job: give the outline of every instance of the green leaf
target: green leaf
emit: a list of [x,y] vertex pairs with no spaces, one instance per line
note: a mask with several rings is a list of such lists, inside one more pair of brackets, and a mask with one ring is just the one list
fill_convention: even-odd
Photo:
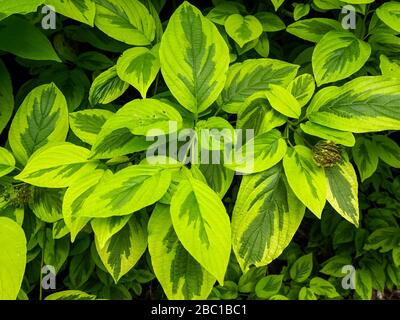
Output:
[[283,275],[268,275],[270,276],[263,277],[257,284],[255,288],[255,292],[258,298],[265,299],[267,299],[275,295],[279,292],[282,285]]
[[307,134],[325,139],[345,146],[351,147],[355,145],[355,140],[354,136],[351,132],[347,132],[341,131],[320,125],[308,121],[308,122],[300,124],[301,130]]
[[54,239],[60,239],[67,235],[70,231],[63,220],[59,220],[54,223],[53,224],[52,235]]
[[388,252],[393,249],[398,247],[400,240],[400,235],[399,231],[400,231],[398,227],[387,227],[383,228],[380,228],[376,230],[368,237],[366,245],[364,247],[365,250],[375,250],[380,249],[380,252]]
[[145,6],[139,0],[95,0],[96,6],[95,26],[112,38],[126,43],[130,45],[141,46],[149,45],[154,39],[155,35],[155,23],[153,18]]
[[400,246],[398,247],[393,249],[392,253],[392,257],[394,264],[396,267],[400,267]]
[[376,146],[372,141],[365,138],[358,138],[354,147],[352,150],[353,157],[359,171],[362,182],[371,176],[376,171],[378,164],[379,160],[377,151]]
[[83,69],[85,69],[91,71],[97,71],[107,69],[113,66],[113,61],[111,60],[105,55],[99,52],[93,51],[89,51],[83,53],[79,55],[76,61],[77,66]]
[[261,57],[266,58],[269,56],[270,49],[270,45],[269,40],[267,33],[264,32],[260,37],[258,41],[256,46],[254,48],[255,50]]
[[211,274],[216,278],[221,285],[224,283],[224,277],[228,264],[231,251],[231,231],[229,217],[223,204],[218,195],[209,187],[204,182],[191,178],[187,180],[182,180],[172,198],[171,203],[171,217],[174,229],[180,241],[185,249]]
[[200,170],[204,176],[208,185],[219,195],[222,200],[226,193],[229,189],[232,183],[234,176],[234,172],[224,167],[223,163],[218,164],[200,164],[199,167]]
[[152,50],[145,48],[137,47],[126,50],[118,60],[117,65],[117,72],[119,77],[124,81],[130,84],[140,92],[142,98],[146,98],[147,91],[152,83],[155,79],[160,69],[159,54],[158,55],[159,46],[155,46]]
[[14,178],[39,187],[56,188],[62,188],[67,187],[73,183],[78,178],[93,171],[97,167],[97,162],[88,160],[89,150],[82,147],[76,146],[70,143],[59,143],[55,144],[51,144],[40,149],[33,154],[22,172]]
[[69,254],[70,248],[69,240],[67,237],[61,238],[63,239],[55,240],[52,236],[52,231],[49,227],[45,231],[45,235],[43,253],[43,260],[45,265],[53,266],[57,274],[60,272],[63,266],[66,262]]
[[329,298],[334,298],[339,297],[339,295],[336,290],[333,284],[332,284],[328,281],[322,278],[318,277],[315,277],[311,279],[310,284],[310,288],[314,294],[319,295],[325,296]]
[[260,266],[266,266],[280,255],[290,242],[298,228],[303,217],[305,209],[301,203],[295,196],[287,184],[284,174],[283,169],[281,165],[277,165],[266,171],[243,177],[233,212],[232,219],[232,233],[233,249],[240,265],[243,270],[248,270],[251,265]]
[[264,33],[265,32],[275,32],[283,30],[286,28],[285,23],[283,22],[279,16],[271,12],[257,12],[256,14],[255,12],[255,17],[259,20],[262,25]]
[[320,41],[324,35],[331,31],[343,31],[341,24],[337,21],[332,19],[324,18],[310,18],[312,19],[307,19],[295,22],[289,25],[286,30],[287,32],[307,41],[316,42],[316,43]]
[[291,81],[287,89],[293,95],[300,105],[300,107],[302,107],[306,105],[311,99],[314,93],[315,89],[315,82],[313,77],[309,74],[303,74],[293,79],[295,80]]
[[362,68],[369,58],[371,51],[369,44],[357,38],[356,36],[349,32],[341,31],[331,31],[324,36],[318,43],[315,48],[312,57],[312,64],[315,77],[318,86],[328,83],[333,82],[347,78]]
[[225,29],[228,35],[242,48],[245,44],[257,39],[260,37],[263,31],[263,27],[257,18],[251,15],[243,16],[239,14],[232,14],[226,19],[225,24]]
[[18,13],[24,14],[34,12],[36,11],[38,6],[42,4],[45,0],[19,0],[18,2],[14,1],[2,0],[0,2],[0,20],[4,19],[5,18],[10,15]]
[[95,218],[91,220],[91,225],[96,238],[97,243],[99,248],[103,248],[107,242],[113,235],[121,230],[127,224],[131,217],[131,215],[124,216],[118,216],[106,218]]
[[53,223],[63,218],[62,211],[62,206],[64,194],[65,193],[63,189],[34,188],[32,192],[32,197],[30,201],[29,206],[35,215],[41,220],[49,223]]
[[268,91],[265,92],[269,102],[274,109],[284,115],[293,118],[299,118],[301,113],[301,107],[299,103],[296,99],[291,93],[291,92],[284,88],[278,85],[271,84]]
[[[128,103],[118,110],[113,119],[120,118],[131,132],[136,135],[155,136],[163,134],[164,135],[171,133],[182,127],[182,118],[180,114],[171,104],[155,99],[137,99]],[[176,125],[176,129],[170,129],[170,122],[172,122]]]
[[0,177],[4,176],[8,174],[14,170],[15,166],[15,160],[13,156],[7,149],[0,147]]
[[302,287],[299,293],[299,295],[298,299],[301,300],[317,300],[317,298],[314,293],[311,289],[306,287]]
[[46,5],[50,5],[54,7],[55,11],[56,12],[73,19],[87,24],[93,27],[94,26],[94,22],[96,11],[96,7],[94,2],[90,0],[46,0]]
[[331,168],[325,168],[325,174],[327,178],[327,199],[330,204],[340,215],[353,224],[358,228],[359,222],[358,188],[358,185],[356,173],[351,163],[349,161],[347,156],[342,161]]
[[86,96],[88,90],[90,86],[90,83],[85,73],[77,68],[72,70],[64,70],[56,72],[50,71],[47,73],[42,73],[39,80],[43,83],[50,83],[52,80],[64,95],[66,99],[69,111],[72,111],[79,107]]
[[226,145],[232,144],[235,137],[234,129],[230,123],[226,119],[219,117],[210,117],[206,120],[201,120],[196,123],[197,142],[200,148],[212,151],[220,150],[224,150]]
[[9,52],[19,57],[32,60],[48,60],[61,62],[60,58],[57,55],[47,37],[33,25],[23,18],[18,16],[12,16],[0,22],[0,50]]
[[86,175],[78,178],[66,191],[62,204],[62,210],[64,221],[71,233],[71,242],[74,242],[77,235],[88,222],[89,222],[90,218],[82,217],[78,215],[79,211],[82,209],[84,202],[89,195],[91,195],[101,180],[109,178],[112,174],[110,171],[96,170]]
[[370,273],[368,269],[361,269],[356,271],[355,289],[357,293],[361,298],[363,300],[371,300],[372,294],[372,278]]
[[107,217],[128,215],[152,204],[159,200],[165,193],[170,185],[171,177],[171,170],[166,170],[159,167],[147,165],[135,165],[123,169],[119,171],[111,177],[100,182],[92,193],[86,199],[81,210],[76,214],[83,217],[105,218]]
[[129,154],[132,153],[146,150],[147,148],[151,146],[153,142],[147,141],[145,136],[138,136],[133,134],[126,126],[125,119],[117,114],[105,122],[92,147],[90,157],[96,159],[108,159]]
[[301,145],[298,145],[292,148],[289,148],[283,160],[283,164],[288,182],[292,190],[303,204],[319,218],[325,205],[326,197],[326,184],[327,184],[324,170],[315,163],[312,152],[309,148]]
[[258,135],[237,150],[233,150],[234,154],[230,156],[233,162],[224,164],[226,167],[232,170],[243,173],[254,173],[266,170],[272,167],[280,161],[284,156],[287,150],[287,146],[285,141],[278,130],[272,129],[274,130]]
[[329,259],[323,263],[323,268],[318,272],[335,277],[343,277],[345,274],[345,272],[342,272],[343,267],[347,265],[350,265],[352,261],[350,256],[344,255],[336,255]]
[[296,3],[294,8],[293,17],[294,15],[294,20],[296,21],[302,18],[302,17],[307,16],[310,10],[310,5],[308,4]]
[[96,245],[97,251],[104,265],[113,278],[116,283],[128,272],[134,267],[147,248],[147,229],[148,215],[144,210],[133,214],[128,223],[118,232],[111,237],[102,248],[99,245],[97,238],[96,239]]
[[276,12],[284,2],[286,0],[271,0],[272,3],[275,9]]
[[311,274],[313,267],[313,257],[312,253],[310,253],[299,258],[294,262],[290,269],[290,277],[295,281],[300,283],[306,281],[309,277]]
[[95,295],[91,295],[81,291],[77,290],[67,290],[59,292],[46,296],[45,300],[95,300],[96,296]]
[[237,122],[236,124],[237,128],[254,130],[254,136],[267,132],[276,127],[278,127],[287,122],[287,118],[273,109],[270,104],[264,93],[258,93],[260,94],[255,94],[247,99],[242,105],[238,112],[237,117]]
[[129,88],[129,84],[123,81],[119,78],[117,74],[117,70],[116,66],[113,66],[96,77],[91,86],[89,93],[89,100],[91,105],[94,106],[98,104],[107,104],[115,100],[121,96]]
[[1,107],[0,112],[0,135],[8,123],[11,118],[13,112],[14,106],[14,99],[12,85],[10,76],[3,62],[0,59],[0,103]]
[[241,63],[236,63],[229,68],[226,82],[220,98],[219,103],[222,107],[224,111],[231,113],[237,113],[242,106],[245,100],[254,94],[259,92],[268,90],[271,84],[279,85],[285,87],[295,78],[299,66],[287,63],[282,61],[271,59],[249,59]]
[[68,109],[66,101],[60,90],[53,84],[48,84],[37,87],[29,93],[17,111],[12,121],[9,133],[9,142],[14,155],[19,162],[23,164],[27,163],[28,159],[35,151],[51,142],[61,142],[65,141],[68,131]]
[[185,1],[174,13],[171,17],[166,30],[162,38],[160,49],[160,58],[162,75],[167,85],[171,92],[181,105],[193,113],[197,114],[207,109],[218,97],[224,85],[230,60],[228,47],[214,24],[202,16],[201,12],[196,8]]
[[240,13],[241,10],[243,10],[242,6],[244,6],[242,4],[233,2],[231,1],[222,1],[222,2],[218,4],[207,14],[207,18],[217,24],[224,25],[225,22],[228,17],[233,14]]
[[382,54],[381,56],[380,54],[380,67],[382,74],[382,75],[390,77],[399,78],[400,76],[400,66],[398,63],[392,62],[386,56]]
[[396,1],[391,1],[381,5],[376,11],[377,16],[388,26],[398,32],[400,32],[400,3]]
[[97,137],[103,126],[106,121],[113,116],[113,113],[107,110],[97,109],[89,109],[71,113],[69,115],[69,121],[71,129],[76,136],[84,142],[93,145],[96,141]]
[[400,110],[398,106],[400,102],[400,80],[381,76],[359,77],[351,81],[340,87],[328,87],[321,90],[314,97],[307,111],[308,116],[311,121],[315,123],[335,129],[359,133],[365,132],[389,130],[400,130]]
[[92,275],[95,268],[95,263],[92,259],[88,259],[86,252],[85,253],[77,254],[72,257],[69,267],[69,278],[72,287],[77,288],[83,287]]
[[374,135],[372,138],[376,152],[380,159],[389,165],[396,168],[400,168],[400,148],[397,143],[388,137],[383,135]]
[[26,254],[27,250],[26,245],[26,240],[23,229],[15,222],[8,218],[0,217],[0,282],[1,286],[0,295],[0,300],[14,300],[16,299],[21,286],[24,275],[26,262]]
[[179,240],[173,228],[170,213],[170,207],[166,205],[157,204],[151,216],[148,227],[149,237],[149,250],[154,271],[167,297],[172,300],[193,299],[206,299],[210,293],[216,280],[215,277],[208,272],[192,257]]

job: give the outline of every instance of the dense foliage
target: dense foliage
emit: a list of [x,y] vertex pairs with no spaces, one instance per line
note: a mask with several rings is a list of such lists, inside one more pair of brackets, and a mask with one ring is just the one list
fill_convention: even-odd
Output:
[[0,0],[0,299],[396,299],[400,283],[400,149],[395,140],[400,126],[400,1],[340,0],[286,1],[282,0],[190,2],[149,0]]

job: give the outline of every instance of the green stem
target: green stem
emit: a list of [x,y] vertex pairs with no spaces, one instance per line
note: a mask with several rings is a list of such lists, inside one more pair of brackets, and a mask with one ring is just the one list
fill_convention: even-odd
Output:
[[39,291],[39,299],[40,301],[43,300],[43,288],[42,284],[43,278],[42,270],[44,262],[44,243],[43,241],[43,245],[41,257],[40,276]]

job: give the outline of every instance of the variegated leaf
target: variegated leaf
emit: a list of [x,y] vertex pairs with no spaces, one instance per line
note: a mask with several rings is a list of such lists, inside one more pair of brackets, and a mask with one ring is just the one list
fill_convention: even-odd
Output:
[[94,144],[101,129],[104,124],[107,120],[113,116],[113,113],[107,110],[97,109],[89,109],[71,113],[70,113],[69,117],[70,127],[74,134],[84,142],[92,145]]
[[29,157],[40,148],[51,142],[61,142],[65,141],[69,129],[68,122],[68,108],[65,98],[59,89],[53,84],[48,84],[37,87],[29,93],[15,115],[10,128],[9,135],[9,142],[14,155],[19,162],[23,164],[27,163]]
[[[110,158],[135,152],[145,150],[152,144],[151,139],[146,139],[145,135],[150,136],[154,136],[168,134],[181,128],[183,120],[179,112],[172,106],[168,103],[154,99],[137,99],[130,102],[118,110],[119,111],[105,122],[92,148],[91,156],[98,159]],[[170,126],[172,121],[175,126]]]
[[298,66],[277,60],[271,59],[249,59],[244,62],[232,65],[229,69],[226,83],[219,100],[219,103],[226,112],[233,113],[237,113],[245,100],[254,94],[263,91],[268,90],[270,85],[273,84],[279,85],[285,87],[295,78],[298,68]]
[[288,117],[295,118],[299,118],[301,114],[301,106],[294,96],[292,95],[290,91],[279,85],[271,84],[269,88],[265,93],[266,97],[267,97],[270,104],[275,110],[284,115]]
[[145,210],[134,214],[123,228],[112,236],[101,249],[96,238],[96,245],[97,251],[104,265],[113,278],[116,283],[128,272],[134,267],[145,251],[147,247],[147,230],[148,216]]
[[305,106],[311,99],[314,93],[315,89],[315,82],[313,77],[309,74],[302,74],[294,79],[289,85],[288,87],[288,91],[294,96],[299,103],[301,107]]
[[325,174],[327,178],[327,200],[330,204],[340,215],[353,224],[358,228],[359,222],[358,186],[357,176],[352,164],[349,161],[347,155],[343,157],[341,162],[330,168],[325,168]]
[[307,208],[319,218],[320,218],[326,201],[326,179],[324,170],[315,163],[312,152],[309,148],[301,145],[296,146],[288,149],[287,153],[283,159],[283,164],[288,183],[294,193]]
[[331,31],[324,36],[318,43],[315,48],[312,57],[312,64],[315,77],[318,86],[328,83],[344,79],[350,76],[361,69],[370,57],[371,49],[369,44],[359,39],[350,32],[340,31]]
[[206,299],[210,293],[216,280],[217,279],[204,269],[190,254],[184,247],[179,240],[173,227],[170,214],[170,207],[167,205],[157,204],[151,216],[148,229],[149,237],[149,250],[154,271],[163,288],[168,298],[172,300],[190,299]]
[[93,27],[94,26],[94,22],[96,10],[96,7],[94,2],[90,0],[46,0],[45,3],[54,7],[55,11],[56,12],[73,19],[87,24]]
[[362,182],[371,176],[376,170],[378,165],[379,159],[376,145],[372,141],[362,137],[357,139],[357,140],[352,150],[353,157],[359,171]]
[[150,86],[155,79],[160,69],[159,54],[159,44],[150,50],[142,47],[137,47],[126,50],[118,60],[117,65],[117,72],[119,77],[124,81],[130,84],[140,92],[142,98],[146,98],[147,92]]
[[128,215],[154,203],[160,199],[165,194],[170,184],[172,171],[155,166],[145,165],[135,165],[123,169],[119,171],[111,177],[98,184],[96,188],[86,199],[82,209],[77,214],[83,217],[105,218],[107,217]]
[[246,174],[260,172],[269,169],[280,161],[285,156],[287,149],[287,145],[285,141],[278,130],[273,129],[273,130],[261,134],[250,140],[237,150],[234,150],[234,153],[229,160],[233,159],[231,163],[225,163],[226,167],[232,170]]
[[116,66],[113,66],[96,77],[91,86],[89,93],[89,100],[92,106],[99,104],[107,104],[115,100],[121,96],[128,88],[129,84],[125,82],[118,77]]
[[301,130],[310,135],[322,138],[326,140],[333,141],[338,144],[342,144],[342,145],[351,147],[355,145],[355,140],[354,136],[351,132],[347,132],[334,129],[313,123],[309,121],[301,124],[300,125]]
[[77,235],[89,221],[91,218],[80,217],[78,213],[82,209],[84,202],[90,194],[92,194],[98,183],[100,183],[101,179],[106,179],[113,175],[110,171],[96,170],[89,174],[81,177],[74,182],[67,190],[64,196],[62,207],[63,218],[66,225],[69,229],[71,234],[71,241],[74,242]]
[[278,127],[286,123],[287,119],[286,117],[273,109],[264,93],[256,94],[245,100],[238,112],[237,116],[237,120],[236,127],[245,130],[247,129],[254,130],[254,136],[267,132],[276,127]]
[[96,238],[97,243],[99,248],[103,248],[107,242],[114,234],[118,232],[127,224],[131,217],[131,215],[124,216],[118,216],[106,218],[95,218],[91,220],[91,225]]
[[15,166],[15,160],[13,156],[7,149],[0,147],[0,177],[4,176],[8,174],[14,170]]
[[0,300],[12,300],[16,299],[21,286],[24,275],[26,264],[26,255],[27,251],[25,234],[23,229],[15,222],[8,218],[0,217],[0,282],[1,286],[0,295]]
[[91,295],[81,291],[77,290],[64,290],[66,291],[62,291],[51,294],[46,297],[45,300],[95,300],[96,296],[95,295]]
[[216,193],[205,183],[192,177],[181,181],[171,200],[171,216],[174,229],[180,241],[185,249],[212,275],[223,285],[224,277],[228,264],[231,251],[231,231],[229,217],[222,202]]
[[321,90],[315,95],[307,111],[308,117],[312,122],[328,127],[339,130],[348,131],[357,133],[388,130],[400,130],[400,110],[398,106],[400,102],[400,79],[389,78],[382,76],[368,76],[358,78],[351,81],[340,87],[328,87]]
[[39,187],[56,188],[62,188],[67,187],[70,185],[81,176],[90,173],[97,167],[98,163],[92,160],[88,160],[89,154],[89,150],[82,147],[76,146],[70,143],[56,143],[41,148],[32,155],[24,169],[20,174],[14,178]]
[[61,189],[33,188],[31,198],[29,205],[34,214],[41,220],[49,223],[53,223],[63,218],[62,211],[62,206],[65,190]]
[[332,19],[324,18],[313,18],[309,19],[306,19],[299,21],[293,23],[288,26],[286,30],[287,32],[296,36],[302,39],[313,42],[319,42],[325,34],[331,31],[343,31],[341,24],[337,21]]
[[230,60],[228,47],[215,26],[212,22],[202,16],[201,12],[196,8],[187,2],[184,2],[174,13],[171,17],[166,30],[162,38],[160,49],[160,58],[162,75],[167,85],[171,92],[181,105],[196,115],[207,109],[216,100],[224,85]]
[[289,243],[297,230],[305,212],[305,208],[292,192],[287,183],[284,173],[282,165],[279,164],[266,171],[244,177],[242,180],[232,216],[232,233],[233,249],[240,265],[243,271],[248,270],[250,266],[254,265],[258,267],[267,265],[279,256]]
[[400,32],[400,3],[396,1],[390,1],[381,5],[376,11],[377,16],[388,26],[398,32]]
[[254,40],[258,39],[261,35],[263,31],[263,27],[257,18],[251,15],[243,16],[239,14],[231,14],[226,20],[224,24],[227,34],[242,48],[246,44]]
[[146,7],[138,0],[93,0],[96,4],[96,9],[95,26],[112,38],[126,43],[131,45],[142,46],[148,45],[154,40],[155,34],[155,24],[154,19],[150,14]]

